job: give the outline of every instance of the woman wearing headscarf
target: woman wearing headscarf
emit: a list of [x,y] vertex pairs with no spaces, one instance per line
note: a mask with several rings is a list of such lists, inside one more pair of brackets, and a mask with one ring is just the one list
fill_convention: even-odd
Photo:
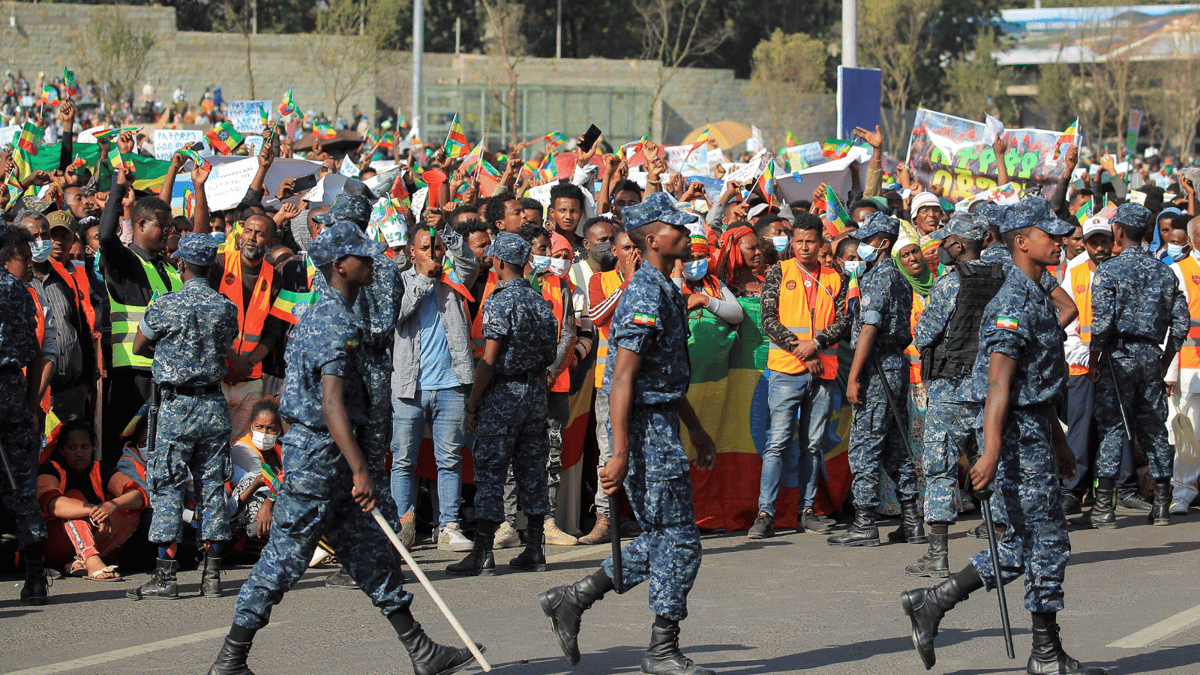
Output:
[[718,276],[730,289],[736,298],[760,298],[766,267],[759,240],[749,223],[743,221],[736,223],[721,235],[721,250],[717,270]]

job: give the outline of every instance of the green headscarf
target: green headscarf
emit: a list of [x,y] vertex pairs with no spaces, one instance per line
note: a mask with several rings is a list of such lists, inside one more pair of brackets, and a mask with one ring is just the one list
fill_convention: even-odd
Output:
[[915,292],[922,297],[927,297],[936,278],[932,271],[927,264],[922,264],[920,275],[915,277],[908,272],[901,260],[900,252],[909,245],[918,245],[918,254],[924,258],[924,254],[918,243],[902,237],[893,248],[895,252],[892,257],[897,268],[909,283]]

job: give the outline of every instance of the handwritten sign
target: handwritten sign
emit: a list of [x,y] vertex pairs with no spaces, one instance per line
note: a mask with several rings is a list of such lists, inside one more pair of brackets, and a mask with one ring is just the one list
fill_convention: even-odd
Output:
[[245,196],[248,187],[257,172],[259,165],[257,157],[250,157],[240,160],[215,166],[213,170],[205,184],[205,194],[210,211],[219,211],[229,209],[238,205]]
[[243,134],[261,134],[263,130],[261,117],[258,111],[260,106],[270,114],[272,107],[272,100],[242,100],[240,101],[229,101],[225,102],[227,119],[234,125],[235,130]]
[[154,152],[155,159],[161,161],[169,161],[174,154],[180,149],[203,140],[204,132],[197,130],[176,130],[156,129],[153,136]]

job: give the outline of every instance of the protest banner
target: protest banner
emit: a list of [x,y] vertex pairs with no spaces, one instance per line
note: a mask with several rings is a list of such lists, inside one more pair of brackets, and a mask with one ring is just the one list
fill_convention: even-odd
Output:
[[837,66],[837,97],[836,101],[838,138],[851,139],[856,126],[873,131],[881,122],[881,109],[882,77],[881,70],[873,68],[856,68]]
[[799,171],[825,163],[830,160],[822,154],[822,146],[820,142],[811,142],[805,144],[783,148],[789,166],[792,171]]
[[[811,200],[813,191],[822,183],[828,183],[840,198],[845,199],[853,184],[851,172],[857,156],[852,155],[802,170],[776,176],[777,186],[782,199],[789,202],[799,200]],[[860,173],[860,183],[865,180],[867,164],[860,161],[857,166]]]
[[156,129],[153,135],[154,155],[156,160],[168,162],[177,150],[203,140],[205,132],[198,130],[178,130]]
[[257,172],[259,164],[256,157],[246,157],[233,162],[215,165],[205,185],[205,196],[210,211],[220,211],[236,207],[245,197],[247,187]]
[[[926,187],[939,186],[944,197],[952,201],[970,197],[978,192],[995,188],[998,172],[997,158],[990,144],[984,143],[985,124],[926,109],[919,109],[916,114],[906,160],[913,177]],[[1051,189],[1067,169],[1064,160],[1054,158],[1056,147],[1063,133],[1036,129],[1007,129],[1000,135],[1008,142],[1008,149],[1003,158],[1009,178],[1023,184],[1033,183]]]
[[269,113],[272,109],[272,100],[240,100],[240,101],[226,101],[226,117],[233,125],[235,130],[243,134],[261,134],[263,130],[262,120],[258,111],[260,106]]

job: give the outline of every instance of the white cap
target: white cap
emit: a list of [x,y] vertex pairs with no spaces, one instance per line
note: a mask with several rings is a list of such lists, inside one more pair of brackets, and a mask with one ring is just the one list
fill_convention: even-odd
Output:
[[941,209],[941,204],[939,199],[933,192],[921,192],[914,197],[910,205],[910,213],[914,216],[918,213],[921,208],[928,206],[935,206]]
[[761,202],[750,209],[747,215],[747,219],[751,220],[755,218],[766,211],[770,208],[769,204],[765,202]]
[[1098,215],[1090,218],[1084,222],[1082,234],[1084,241],[1093,234],[1101,233],[1111,236],[1113,235],[1111,224],[1107,218]]

